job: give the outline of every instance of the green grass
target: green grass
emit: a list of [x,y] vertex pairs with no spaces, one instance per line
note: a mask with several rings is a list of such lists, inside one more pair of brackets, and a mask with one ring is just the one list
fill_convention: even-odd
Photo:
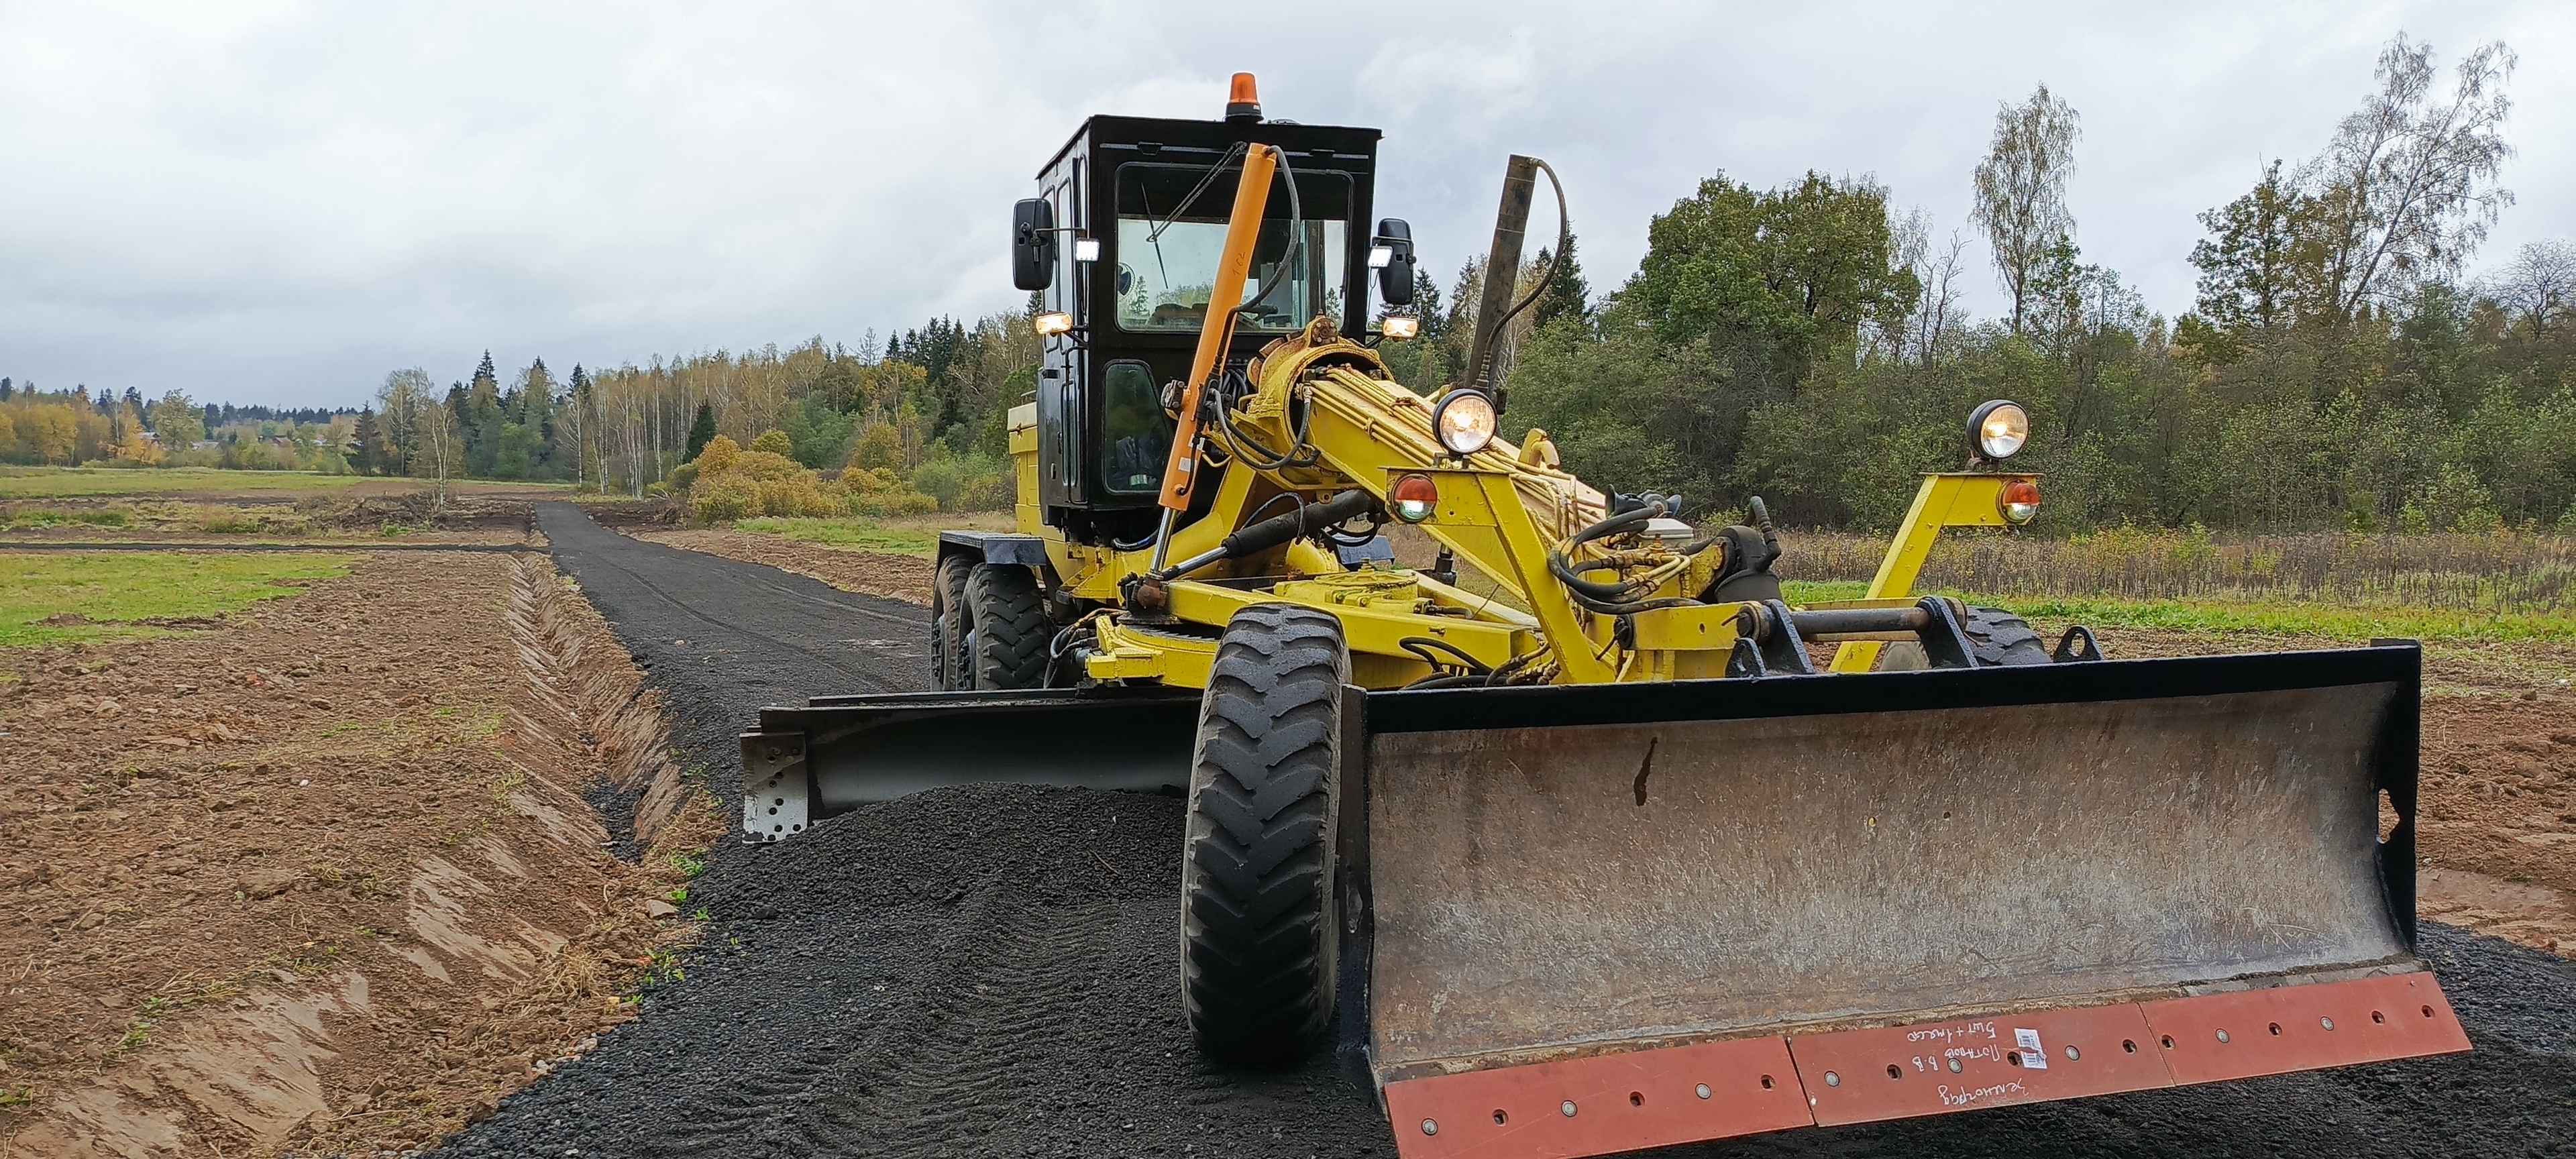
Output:
[[310,472],[233,470],[210,468],[11,468],[0,471],[0,498],[19,498],[212,492],[237,493],[251,491],[315,491],[346,487],[361,481],[358,475],[329,476]]
[[[2095,627],[2250,633],[2362,641],[2377,637],[2402,637],[2434,642],[2576,642],[2576,616],[2551,613],[2494,613],[2392,604],[2210,598],[2185,600],[2102,597],[1991,597],[1953,590],[1939,593],[2051,622],[2081,622]],[[1793,604],[1862,598],[1867,584],[1857,581],[1785,582],[1785,596]]]
[[937,534],[929,530],[887,527],[867,520],[851,518],[763,517],[737,521],[736,530],[776,535],[791,539],[881,553],[930,557],[936,553]]
[[[167,634],[174,629],[142,621],[195,619],[240,611],[259,601],[293,594],[296,589],[278,582],[344,576],[357,556],[319,553],[236,555],[163,552],[79,552],[75,553],[0,553],[0,648],[60,643],[130,639]],[[82,617],[92,622],[49,625],[42,621],[61,615]]]

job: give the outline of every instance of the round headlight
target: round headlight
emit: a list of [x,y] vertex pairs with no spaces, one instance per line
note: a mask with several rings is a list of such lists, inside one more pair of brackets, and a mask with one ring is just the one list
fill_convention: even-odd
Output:
[[1498,413],[1492,399],[1480,391],[1463,389],[1450,392],[1435,408],[1433,422],[1439,443],[1453,454],[1463,456],[1472,454],[1485,448],[1495,436],[1498,424]]
[[1988,460],[2003,460],[2019,452],[2028,443],[2030,423],[2026,410],[2017,403],[2006,400],[1994,400],[1983,404],[1973,411],[1969,421],[1969,436],[1972,452]]

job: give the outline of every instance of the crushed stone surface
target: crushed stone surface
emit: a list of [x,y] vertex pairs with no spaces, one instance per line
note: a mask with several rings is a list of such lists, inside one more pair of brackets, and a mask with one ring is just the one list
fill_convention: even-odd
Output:
[[[442,1154],[675,1156],[1076,1155],[1340,1156],[1393,1154],[1392,1138],[1369,1093],[1348,1084],[1326,1056],[1293,1070],[1242,1071],[1203,1064],[1188,1047],[1177,996],[1179,802],[1170,797],[1014,786],[966,786],[858,810],[775,847],[718,846],[696,888],[714,916],[680,983],[656,990],[642,1018],[453,1140]],[[2431,923],[2422,942],[2478,1048],[2472,1054],[1849,1128],[1803,1131],[1660,1151],[1660,1157],[1843,1156],[2570,1155],[2576,1144],[2576,962]],[[861,599],[775,570],[614,536],[561,509],[539,513],[562,566],[581,581],[672,702],[700,715],[678,735],[682,760],[706,762],[714,786],[737,778],[730,734],[788,695],[926,687],[921,623],[873,603],[830,611],[829,599]],[[745,668],[703,662],[687,651],[699,638],[735,647],[775,635],[842,646],[831,659],[793,650]],[[646,590],[708,595],[697,607],[651,599]]]

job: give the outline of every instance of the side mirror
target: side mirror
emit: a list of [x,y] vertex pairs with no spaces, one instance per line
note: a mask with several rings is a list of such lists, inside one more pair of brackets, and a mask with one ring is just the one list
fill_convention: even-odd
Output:
[[1414,300],[1416,281],[1415,253],[1408,223],[1401,219],[1380,219],[1371,243],[1370,264],[1377,269],[1380,299],[1392,307],[1410,305]]
[[1055,222],[1051,203],[1042,197],[1017,201],[1014,208],[1012,262],[1015,287],[1025,291],[1043,290],[1051,285],[1057,257]]

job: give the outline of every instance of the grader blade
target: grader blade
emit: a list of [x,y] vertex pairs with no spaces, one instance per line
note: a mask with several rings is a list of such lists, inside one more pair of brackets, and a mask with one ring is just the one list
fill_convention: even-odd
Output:
[[2345,651],[1737,681],[1720,695],[1705,682],[1371,695],[1367,708],[1367,1051],[1405,1155],[1580,1156],[1817,1123],[1854,1122],[2466,1049],[2455,1019],[2411,950],[2418,652],[2395,646]]
[[1125,790],[1186,788],[1198,697],[1196,690],[1152,690],[1122,695],[1049,690],[874,694],[812,698],[807,706],[762,709],[759,729],[739,736],[745,774],[744,836],[766,843],[795,836],[820,819],[857,807],[931,789],[974,783],[1004,782]]

